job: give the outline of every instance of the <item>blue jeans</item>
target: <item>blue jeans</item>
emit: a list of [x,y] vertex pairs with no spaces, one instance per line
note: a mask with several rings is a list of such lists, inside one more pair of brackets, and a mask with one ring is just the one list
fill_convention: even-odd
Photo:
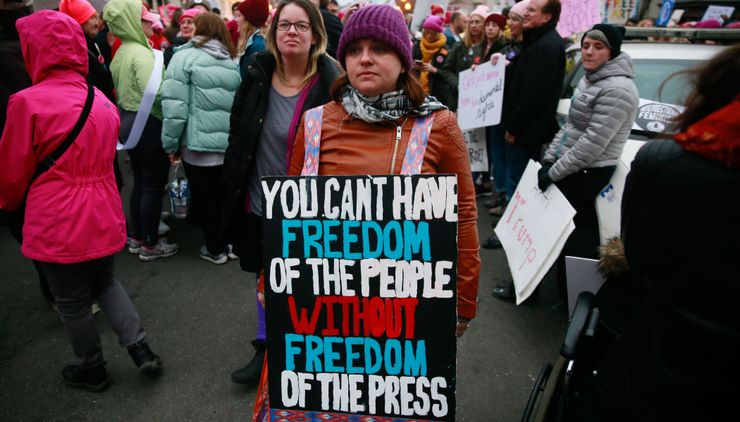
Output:
[[513,197],[517,186],[526,167],[530,159],[538,162],[541,158],[541,145],[536,145],[532,146],[528,145],[521,145],[505,143],[507,168],[506,185],[506,194],[508,198]]
[[490,126],[486,128],[486,139],[490,173],[493,177],[496,193],[506,193],[507,168],[506,149],[506,143],[504,137],[504,131],[500,125]]

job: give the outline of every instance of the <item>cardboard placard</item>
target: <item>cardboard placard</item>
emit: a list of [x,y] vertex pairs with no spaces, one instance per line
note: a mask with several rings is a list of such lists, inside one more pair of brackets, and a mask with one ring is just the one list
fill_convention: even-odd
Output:
[[463,131],[495,125],[500,123],[501,117],[504,84],[505,66],[504,60],[498,60],[496,67],[489,62],[477,66],[474,70],[470,69],[459,73],[458,98],[458,106],[457,113],[459,126]]
[[601,8],[599,0],[563,0],[561,3],[561,14],[557,26],[557,32],[563,37],[567,37],[575,33],[582,32],[590,29],[593,25],[602,21],[601,14]]
[[268,377],[271,420],[348,420],[348,416],[369,415],[375,420],[455,420],[456,336],[457,184],[456,175],[429,175],[407,176],[268,177],[261,179],[264,195],[263,240],[268,351]]
[[470,164],[472,172],[485,172],[489,171],[489,166],[487,150],[485,127],[463,132],[465,141],[468,148]]
[[532,294],[560,253],[568,237],[575,228],[573,221],[576,211],[553,183],[545,192],[540,191],[537,181],[537,172],[542,166],[538,163],[530,160],[512,198],[494,231],[503,245],[515,286],[517,303],[520,304]]

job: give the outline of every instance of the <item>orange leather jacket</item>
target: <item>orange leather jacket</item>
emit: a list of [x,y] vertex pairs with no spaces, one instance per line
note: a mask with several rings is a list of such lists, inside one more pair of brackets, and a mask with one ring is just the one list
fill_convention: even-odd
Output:
[[[453,173],[458,175],[458,226],[457,299],[458,316],[470,319],[476,316],[478,283],[480,267],[479,244],[477,226],[477,208],[474,187],[469,164],[468,151],[454,113],[447,110],[436,111],[421,171],[422,174]],[[414,121],[411,117],[402,121],[402,134],[400,142],[395,147],[396,125],[391,123],[367,123],[349,116],[340,103],[330,102],[324,106],[320,152],[319,175],[400,174],[404,155]],[[304,157],[304,123],[302,119],[297,134],[288,175],[301,175]],[[395,166],[391,167],[395,148],[396,152]]]

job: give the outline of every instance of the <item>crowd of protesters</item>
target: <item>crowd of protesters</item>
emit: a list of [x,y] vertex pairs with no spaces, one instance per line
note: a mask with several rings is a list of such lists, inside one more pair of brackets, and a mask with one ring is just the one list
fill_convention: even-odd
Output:
[[[34,261],[45,298],[55,304],[67,330],[76,361],[62,370],[69,385],[102,392],[109,383],[91,307],[96,303],[105,314],[138,368],[145,372],[158,372],[163,361],[150,349],[136,309],[114,274],[114,255],[124,248],[144,262],[173,257],[180,247],[164,238],[162,199],[171,164],[183,163],[193,197],[189,220],[200,228],[204,239],[198,255],[213,265],[239,258],[243,271],[253,273],[257,319],[253,358],[230,377],[237,383],[258,382],[267,348],[264,299],[260,284],[262,260],[262,176],[451,173],[458,175],[457,337],[463,335],[476,315],[481,246],[490,250],[503,247],[495,234],[479,243],[476,196],[489,196],[484,208],[495,217],[502,216],[530,159],[542,163],[537,183],[543,192],[554,183],[576,209],[575,228],[556,264],[558,287],[565,292],[565,254],[598,259],[599,235],[594,199],[611,178],[635,118],[639,101],[631,58],[621,50],[624,28],[598,23],[580,38],[584,72],[562,128],[555,117],[566,69],[565,43],[556,30],[561,11],[559,0],[523,0],[498,13],[484,6],[448,13],[434,5],[415,37],[398,7],[354,4],[342,10],[335,1],[283,0],[273,6],[266,0],[245,0],[232,5],[233,19],[225,20],[204,0],[192,0],[183,7],[163,7],[164,19],[139,0],[110,0],[100,12],[86,0],[61,0],[58,11],[33,11],[32,0],[0,0],[3,58],[0,157],[0,207],[25,256]],[[650,153],[692,157],[687,165],[704,166],[726,178],[718,186],[738,188],[737,80],[725,84],[719,103],[705,99],[715,91],[695,95],[690,117],[684,117],[680,142],[664,153],[648,147]],[[471,173],[466,146],[456,118],[459,73],[479,65],[504,60],[506,70],[501,124],[486,128],[489,172]],[[626,254],[649,285],[662,279],[642,260],[638,214],[634,197],[654,195],[658,187],[636,188],[637,178],[656,179],[646,153],[638,157],[640,173],[630,178]],[[734,121],[735,137],[722,130],[715,149],[691,144],[715,109]],[[125,148],[133,176],[128,221],[124,218],[121,194],[122,177],[114,149]],[[496,284],[491,294],[508,302],[516,298],[512,280]],[[740,329],[723,325],[724,341],[737,348]],[[738,67],[738,48],[724,55],[725,74]],[[322,127],[320,139],[308,139],[306,127]],[[698,163],[694,153],[725,164]],[[725,234],[717,232],[714,240],[739,232],[736,224]],[[723,211],[728,219],[738,210],[736,202]],[[713,131],[723,122],[709,121]]]

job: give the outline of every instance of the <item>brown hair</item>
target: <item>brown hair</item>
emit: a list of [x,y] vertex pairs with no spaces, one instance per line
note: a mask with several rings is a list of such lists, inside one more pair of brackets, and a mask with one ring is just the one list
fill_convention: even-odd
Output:
[[237,53],[241,55],[245,53],[247,40],[256,32],[261,30],[261,28],[257,28],[250,22],[245,19],[243,19],[239,29],[239,35],[237,49]]
[[200,48],[206,43],[212,39],[219,41],[228,51],[231,58],[236,57],[236,52],[229,33],[224,22],[218,15],[211,13],[200,13],[195,18],[195,36],[200,36],[204,39],[199,39],[194,43],[195,47]]
[[272,53],[277,62],[276,73],[281,80],[285,82],[284,64],[276,42],[277,25],[283,8],[288,5],[293,4],[303,9],[308,16],[311,30],[316,42],[311,47],[309,51],[309,61],[306,76],[303,82],[304,84],[310,80],[318,70],[318,63],[319,57],[325,53],[327,45],[327,35],[323,19],[318,8],[308,0],[282,0],[278,5],[268,31],[267,38],[267,50]]
[[[740,44],[737,44],[722,51],[713,58],[701,66],[696,68],[674,74],[670,78],[682,74],[688,74],[694,77],[694,88],[686,101],[684,111],[674,121],[679,131],[684,131],[691,125],[701,120],[708,115],[732,102],[740,93],[740,80],[737,76],[740,72]],[[661,90],[667,81],[661,83]]]
[[[396,85],[396,89],[402,89],[414,107],[418,107],[422,105],[425,99],[426,95],[421,84],[418,79],[407,71],[399,75]],[[345,72],[333,83],[330,89],[330,98],[335,101],[340,102],[345,90],[348,85],[351,85],[347,73]]]
[[561,12],[561,5],[560,0],[547,0],[546,4],[542,7],[542,13],[548,14],[552,17],[549,23],[557,25]]

